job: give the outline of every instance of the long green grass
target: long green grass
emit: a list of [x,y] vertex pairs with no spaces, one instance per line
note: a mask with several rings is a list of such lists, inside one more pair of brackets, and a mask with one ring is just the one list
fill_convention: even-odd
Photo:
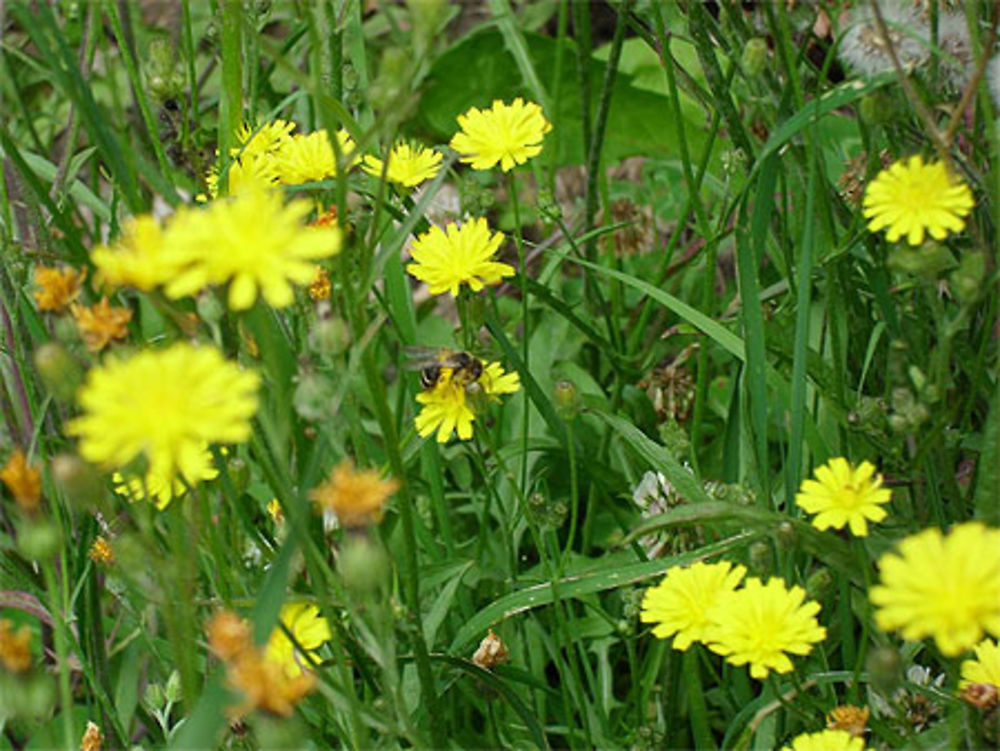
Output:
[[[0,609],[32,632],[33,668],[0,675],[0,748],[77,748],[88,720],[100,726],[107,748],[780,748],[797,734],[825,728],[827,711],[842,703],[871,707],[869,748],[986,748],[997,741],[997,710],[973,709],[958,697],[959,660],[876,629],[867,597],[878,557],[909,533],[973,519],[1000,526],[1000,396],[997,379],[998,134],[985,78],[963,90],[940,83],[948,52],[932,48],[927,69],[858,77],[837,56],[849,3],[547,2],[180,1],[159,21],[143,1],[10,2],[0,5],[0,157],[2,452],[22,447],[43,470],[44,515],[29,520],[5,494],[0,517]],[[68,318],[37,312],[33,268],[63,264],[89,270],[83,298],[99,300],[88,251],[118,234],[126,216],[193,204],[213,163],[225,177],[238,126],[286,118],[305,132],[346,127],[364,153],[381,154],[400,136],[445,148],[463,111],[518,96],[541,104],[553,126],[540,155],[513,173],[473,173],[449,153],[440,176],[409,196],[357,170],[299,190],[348,226],[345,249],[331,263],[331,313],[344,327],[349,347],[322,352],[309,339],[323,321],[303,288],[293,307],[233,313],[193,300],[118,289],[111,300],[134,311],[125,352],[195,336],[260,372],[265,384],[249,442],[213,451],[219,474],[161,511],[118,495],[109,476],[86,505],[53,478],[53,458],[77,450],[61,429],[78,408],[40,375],[33,356],[47,341],[62,344],[80,369],[95,366]],[[790,673],[759,681],[700,646],[678,653],[637,620],[642,591],[675,566],[723,558],[808,589],[829,636]],[[249,617],[259,644],[274,630],[283,602],[315,602],[332,627],[311,692],[288,719],[255,712],[237,724],[227,712],[236,698],[206,643],[204,621],[221,606]],[[965,231],[932,248],[912,251],[870,232],[841,175],[863,186],[884,164],[914,153],[949,160],[976,197]],[[519,373],[522,389],[478,417],[474,439],[440,444],[415,432],[419,375],[407,369],[407,346],[466,347]],[[426,295],[405,271],[407,242],[450,200],[508,234],[502,253],[518,276],[456,302]],[[813,528],[792,499],[812,468],[837,456],[874,462],[894,492],[888,519],[863,540]],[[307,495],[344,456],[400,482],[383,520],[362,533],[326,529]],[[965,2],[973,72],[995,44],[996,4]],[[631,494],[646,472],[660,472],[674,492],[664,514],[643,517]],[[509,661],[487,671],[470,659],[491,628],[509,649]],[[116,562],[100,566],[87,555],[98,534],[111,542]],[[265,508],[276,497],[286,520],[277,526]],[[932,19],[951,12],[943,0],[927,0]],[[898,674],[870,658],[898,659]],[[664,545],[650,558],[650,535]]]

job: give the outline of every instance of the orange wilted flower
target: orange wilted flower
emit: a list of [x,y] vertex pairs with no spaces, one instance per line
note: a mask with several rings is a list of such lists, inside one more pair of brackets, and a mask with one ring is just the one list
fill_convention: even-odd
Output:
[[35,268],[34,278],[38,289],[33,292],[39,311],[60,312],[68,306],[78,296],[80,286],[86,275],[86,271],[78,271],[71,267],[56,268],[39,266]]
[[27,513],[35,513],[38,509],[41,496],[41,477],[38,469],[28,464],[25,454],[21,449],[16,449],[0,472],[0,478],[10,491],[21,510]]
[[13,629],[13,622],[8,619],[0,619],[0,663],[7,670],[13,673],[22,673],[30,667],[31,661],[31,652],[30,648],[31,638],[30,628],[25,624],[15,633]]
[[310,492],[309,497],[326,510],[333,511],[343,525],[349,527],[362,526],[373,520],[378,521],[381,517],[382,509],[387,500],[400,486],[394,479],[382,479],[380,473],[374,470],[356,470],[350,460],[344,460],[333,469],[328,479]]
[[103,298],[100,302],[92,306],[87,307],[76,304],[71,306],[71,311],[77,325],[80,335],[89,351],[98,352],[103,349],[116,339],[124,339],[128,334],[127,324],[132,318],[132,309],[117,307],[111,307],[107,299]]

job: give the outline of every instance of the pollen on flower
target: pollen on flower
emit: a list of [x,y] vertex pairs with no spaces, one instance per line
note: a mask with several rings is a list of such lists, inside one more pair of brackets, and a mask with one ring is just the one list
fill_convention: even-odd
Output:
[[128,332],[128,324],[132,317],[132,310],[127,308],[111,307],[106,297],[99,302],[89,308],[75,303],[71,307],[71,311],[81,337],[88,350],[92,352],[98,352],[105,348],[114,340],[127,338]]
[[6,670],[12,673],[22,673],[27,671],[31,664],[31,631],[27,625],[22,625],[15,633],[13,621],[7,619],[0,619],[0,662]]
[[68,307],[79,295],[80,287],[86,275],[86,271],[78,271],[72,267],[53,268],[40,266],[35,268],[34,278],[37,289],[33,292],[39,311],[59,313]]
[[32,514],[38,510],[41,498],[41,475],[39,469],[29,464],[25,455],[21,449],[16,449],[0,471],[0,478],[7,487],[19,508],[25,513]]
[[363,526],[381,518],[382,510],[386,502],[399,487],[399,483],[391,478],[383,480],[381,473],[370,469],[356,470],[350,460],[344,460],[332,470],[328,479],[310,492],[309,497],[325,510],[334,512],[342,525],[346,527]]

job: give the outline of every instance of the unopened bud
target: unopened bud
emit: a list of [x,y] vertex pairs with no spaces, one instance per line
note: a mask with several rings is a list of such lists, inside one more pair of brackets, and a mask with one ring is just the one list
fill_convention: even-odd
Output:
[[820,568],[808,577],[806,585],[806,590],[808,597],[815,600],[822,600],[830,590],[833,584],[833,577],[827,568]]
[[372,541],[366,534],[348,534],[339,556],[338,568],[347,589],[357,594],[362,595],[386,589],[389,583],[391,570],[388,558],[381,545]]
[[46,519],[32,519],[20,525],[17,531],[17,539],[19,552],[26,558],[33,561],[43,561],[54,557],[60,550],[62,543],[62,537],[59,527],[51,521]]
[[866,668],[869,673],[872,686],[884,696],[889,696],[900,686],[902,679],[902,659],[897,649],[890,647],[876,647],[869,652],[866,662]]
[[969,251],[963,254],[958,268],[950,276],[951,286],[960,302],[967,304],[974,302],[978,298],[985,276],[985,253]]
[[198,295],[196,302],[196,310],[198,315],[202,320],[211,325],[215,325],[219,323],[223,317],[226,311],[226,306],[221,302],[216,294],[213,291],[207,290]]
[[778,524],[775,533],[775,541],[780,550],[787,551],[794,550],[798,545],[798,534],[793,523],[786,520]]
[[249,481],[249,468],[246,462],[242,459],[238,457],[231,457],[226,463],[226,470],[235,492],[237,496],[241,496],[247,489]]
[[82,371],[78,362],[63,345],[53,342],[48,342],[36,349],[34,355],[34,362],[36,370],[46,390],[58,400],[64,402],[70,402],[83,379]]
[[907,273],[934,280],[942,272],[955,264],[950,251],[935,242],[927,242],[923,245],[913,248],[905,244],[895,244],[888,254],[887,265],[891,270]]
[[571,381],[565,380],[561,380],[554,386],[554,400],[556,412],[560,418],[566,421],[571,421],[579,414],[580,402],[578,391],[576,387]]
[[63,495],[71,504],[87,509],[97,506],[105,496],[106,489],[100,473],[90,464],[75,454],[64,453],[56,456],[49,463],[55,485]]
[[769,51],[766,40],[758,37],[749,40],[745,46],[741,58],[741,65],[747,76],[753,78],[759,76],[765,69],[767,65]]
[[751,574],[760,577],[767,577],[772,572],[774,560],[773,552],[770,545],[763,541],[757,541],[750,545],[748,553],[748,568]]
[[326,377],[314,372],[307,372],[300,375],[293,396],[293,404],[296,411],[302,418],[311,421],[317,421],[329,417],[330,409],[334,395],[333,385]]
[[349,326],[341,317],[335,315],[317,321],[308,335],[308,343],[310,350],[319,355],[338,356],[347,350],[351,343],[351,332]]

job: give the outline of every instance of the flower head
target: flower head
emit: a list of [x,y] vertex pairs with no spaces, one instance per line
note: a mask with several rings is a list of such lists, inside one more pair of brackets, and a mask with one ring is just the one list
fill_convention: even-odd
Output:
[[886,235],[888,242],[895,242],[905,235],[910,246],[921,245],[927,232],[936,240],[943,240],[949,232],[960,232],[965,226],[964,217],[969,214],[974,204],[972,193],[966,184],[949,173],[945,165],[940,162],[924,163],[921,155],[913,155],[906,161],[898,161],[882,172],[868,185],[863,202],[863,214],[869,220],[868,229],[873,232],[887,229]]
[[255,156],[263,154],[272,155],[278,151],[292,139],[291,133],[295,128],[296,123],[278,119],[263,124],[255,128],[246,123],[239,128],[236,134],[237,146],[231,148],[230,152],[232,156]]
[[705,638],[710,649],[726,657],[727,661],[735,665],[749,664],[751,677],[762,679],[772,670],[779,673],[791,672],[793,666],[787,654],[806,655],[811,651],[814,644],[826,639],[826,629],[818,624],[816,616],[821,607],[815,601],[805,602],[806,592],[795,585],[789,589],[781,579],[772,578],[765,584],[756,577],[746,580],[744,587],[723,595],[712,610],[710,616],[712,621]]
[[102,751],[104,738],[99,725],[93,722],[88,720],[80,745],[80,751]]
[[875,467],[867,461],[855,468],[843,458],[835,458],[815,470],[816,479],[804,481],[795,499],[796,504],[811,514],[818,514],[811,522],[819,530],[830,528],[841,529],[848,524],[854,536],[866,536],[868,532],[867,521],[879,522],[888,515],[882,505],[891,501],[891,491],[881,487],[882,479],[880,475],[875,475]]
[[703,642],[711,622],[709,614],[721,595],[733,592],[747,572],[744,566],[733,566],[728,560],[714,563],[696,562],[690,566],[670,569],[659,584],[647,590],[643,598],[640,619],[643,623],[655,623],[652,633],[659,638],[665,639],[674,636],[673,649],[685,651],[695,642]]
[[[306,135],[295,135],[285,142],[275,154],[277,172],[281,183],[285,185],[295,185],[319,181],[336,176],[338,161],[327,131],[323,129]],[[340,157],[340,163],[348,170],[357,160],[356,147],[353,140],[345,129],[341,128],[336,134]]]
[[104,566],[109,566],[113,564],[115,559],[113,548],[107,540],[102,535],[95,538],[88,552],[88,557],[96,564]]
[[827,729],[817,732],[800,734],[793,739],[791,746],[785,746],[783,751],[864,751],[865,747],[863,739],[852,735],[844,730]]
[[0,662],[6,670],[12,673],[23,673],[31,666],[31,635],[30,628],[26,625],[22,625],[15,634],[12,620],[6,619],[0,619]]
[[116,493],[134,502],[148,498],[153,500],[158,510],[164,510],[173,499],[183,496],[189,486],[193,487],[204,481],[216,479],[219,471],[215,468],[213,456],[206,443],[198,452],[186,452],[180,459],[175,472],[171,475],[162,467],[150,467],[142,477],[115,472],[112,476]]
[[971,684],[988,684],[1000,689],[1000,643],[996,640],[985,639],[975,646],[975,659],[963,661],[961,665],[961,680],[958,688],[962,689]]
[[[404,141],[395,145],[390,151],[386,171],[386,180],[411,188],[435,177],[440,169],[442,154],[432,149],[411,146]],[[365,156],[363,167],[365,172],[376,177],[381,177],[384,167],[382,160],[372,156]]]
[[11,455],[6,463],[0,471],[0,479],[7,487],[13,496],[19,508],[26,513],[34,513],[39,507],[41,496],[41,475],[38,468],[29,464],[23,451],[19,447]]
[[871,7],[866,4],[857,4],[847,15],[845,28],[839,40],[838,56],[853,69],[862,75],[871,76],[895,70],[890,51],[890,46],[904,70],[910,70],[925,63],[929,58],[929,24],[913,3],[893,2],[880,4],[888,34],[883,34]]
[[33,292],[39,311],[46,312],[60,312],[76,299],[79,293],[80,286],[86,275],[86,271],[78,271],[71,267],[53,268],[40,266],[35,268],[34,279],[38,288]]
[[904,639],[916,641],[932,635],[943,655],[953,656],[971,648],[982,639],[984,632],[1000,636],[1000,530],[989,528],[977,521],[957,525],[945,536],[935,527],[907,537],[899,544],[898,551],[885,554],[880,560],[881,584],[870,590],[870,599],[877,607],[875,621],[880,630],[899,630]]
[[449,223],[444,230],[435,225],[414,240],[410,253],[414,262],[407,265],[407,271],[416,278],[427,283],[431,294],[439,295],[449,291],[452,296],[457,296],[461,285],[466,283],[472,291],[478,292],[486,285],[496,284],[515,273],[513,268],[507,264],[491,260],[505,237],[499,232],[491,233],[485,217],[461,223]]
[[202,211],[191,211],[170,226],[171,251],[179,263],[180,269],[166,284],[166,294],[174,299],[196,293],[208,285],[229,283],[228,304],[232,310],[245,310],[252,306],[259,292],[273,307],[285,307],[294,301],[291,283],[308,284],[313,278],[316,259],[332,256],[340,251],[341,235],[339,229],[305,227],[302,221],[310,210],[309,202],[296,199],[285,205],[280,194],[273,191],[252,190],[223,201],[215,201]]
[[476,170],[490,169],[498,163],[505,172],[535,156],[541,151],[543,137],[552,127],[538,104],[531,102],[526,103],[518,96],[510,105],[495,99],[491,108],[484,110],[473,107],[457,118],[461,130],[453,136],[450,145],[460,156],[461,161],[469,164]]
[[[102,245],[92,250],[91,259],[97,269],[96,279],[98,283],[112,287],[130,286],[143,291],[149,291],[171,279],[179,268],[178,260],[171,254],[164,231],[156,218],[149,214],[131,218],[124,223],[120,237],[110,246]],[[182,210],[172,217],[172,221],[177,221],[186,211]]]
[[313,301],[329,300],[332,293],[332,284],[327,272],[323,267],[316,265],[314,271],[314,275],[308,286],[308,294]]
[[299,649],[312,653],[332,637],[328,622],[320,615],[317,606],[302,602],[289,602],[282,606],[279,617],[280,622],[292,635],[298,646],[296,646],[281,627],[276,627],[270,636],[265,648],[265,658],[280,665],[289,678],[300,676],[308,665],[303,665],[303,656]]
[[225,360],[217,349],[181,343],[162,350],[145,350],[127,359],[113,359],[91,370],[77,397],[84,414],[68,423],[67,432],[80,438],[80,453],[86,459],[109,468],[124,467],[143,454],[148,462],[148,471],[170,483],[179,475],[190,483],[198,481],[186,474],[192,466],[198,466],[207,444],[245,441],[251,433],[250,420],[256,411],[258,378],[255,373],[242,371],[236,364]]
[[505,373],[499,363],[493,362],[484,366],[482,373],[478,379],[470,383],[462,379],[454,378],[451,368],[442,368],[440,376],[434,386],[421,392],[415,397],[423,407],[415,419],[415,427],[421,437],[427,437],[436,431],[438,443],[446,443],[456,431],[461,441],[472,438],[472,425],[476,417],[476,409],[488,402],[500,402],[499,395],[513,393],[521,387],[517,372]]
[[132,317],[132,310],[127,308],[111,307],[106,297],[98,303],[89,307],[73,304],[71,311],[82,339],[88,350],[92,352],[99,352],[110,344],[113,340],[126,338],[128,334],[128,323]]
[[833,730],[843,730],[856,737],[863,737],[866,732],[871,712],[869,707],[860,707],[852,705],[840,705],[833,708],[827,715],[827,728]]
[[392,479],[383,479],[380,473],[374,470],[356,470],[350,460],[344,460],[332,470],[328,479],[310,492],[309,497],[324,509],[335,513],[341,524],[348,527],[363,526],[371,521],[380,519],[383,507],[390,497],[399,487],[399,483]]

